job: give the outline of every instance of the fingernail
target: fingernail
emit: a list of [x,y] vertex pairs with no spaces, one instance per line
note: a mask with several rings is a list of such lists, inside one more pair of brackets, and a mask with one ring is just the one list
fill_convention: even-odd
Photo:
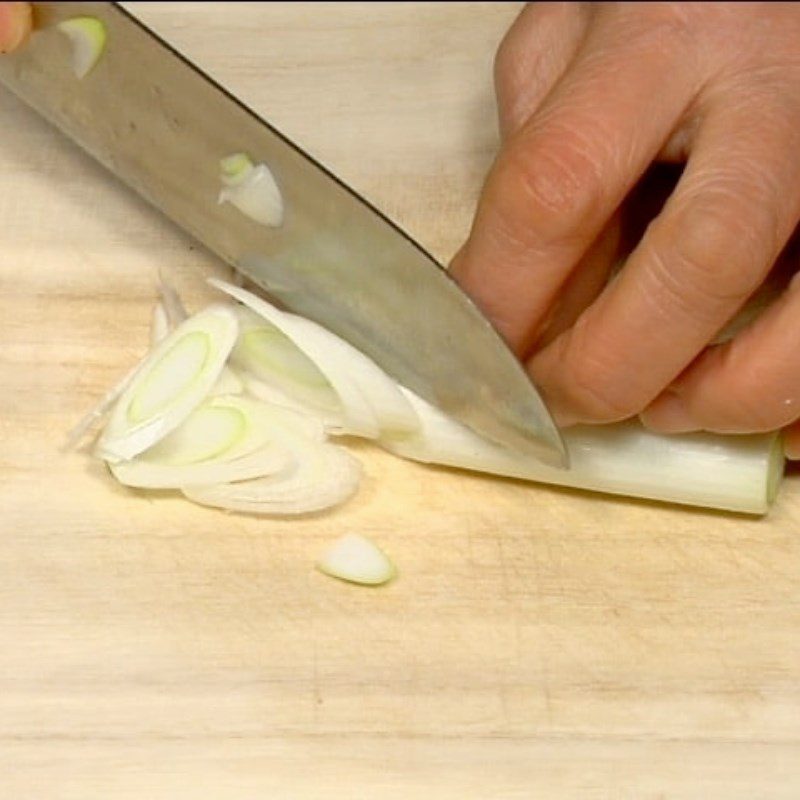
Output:
[[693,431],[699,428],[692,418],[684,401],[679,395],[672,391],[663,395],[655,401],[644,411],[640,415],[640,420],[645,427],[655,432],[662,433],[683,433]]

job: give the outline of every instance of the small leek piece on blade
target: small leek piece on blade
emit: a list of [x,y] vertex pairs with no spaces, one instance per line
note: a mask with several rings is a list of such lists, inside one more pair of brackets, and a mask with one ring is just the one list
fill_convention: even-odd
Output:
[[146,450],[180,425],[206,397],[220,376],[238,335],[238,320],[232,309],[215,304],[185,321],[155,348],[145,360],[119,399],[97,445],[97,454],[109,462],[127,460]]
[[317,563],[318,569],[325,574],[353,583],[376,586],[386,583],[396,576],[396,570],[390,559],[379,547],[366,537],[356,534],[348,534],[337,540],[324,554]]
[[273,175],[265,164],[254,165],[246,154],[237,153],[220,160],[220,179],[224,186],[219,195],[218,203],[229,202],[242,213],[257,223],[270,227],[277,227],[282,224],[284,211],[282,195]]
[[[416,430],[419,423],[413,409],[396,382],[363,353],[331,332],[309,320],[281,311],[251,292],[216,279],[210,279],[208,283],[242,303],[291,340],[307,359],[324,375],[340,401],[343,419],[340,432],[375,439],[382,433],[408,432]],[[295,396],[301,403],[303,397]]]
[[385,437],[380,443],[393,453],[410,459],[510,477],[608,493],[753,514],[764,514],[774,499],[781,477],[784,462],[778,435],[723,436],[702,433],[676,436],[663,436],[648,432],[637,423],[579,427],[562,431],[570,456],[570,470],[554,469],[517,455],[488,442],[408,390],[404,390],[420,418],[421,431],[404,437]]
[[107,36],[105,25],[101,20],[90,16],[79,16],[58,23],[56,28],[68,37],[72,50],[72,67],[77,78],[82,79],[91,72],[101,57],[105,48]]

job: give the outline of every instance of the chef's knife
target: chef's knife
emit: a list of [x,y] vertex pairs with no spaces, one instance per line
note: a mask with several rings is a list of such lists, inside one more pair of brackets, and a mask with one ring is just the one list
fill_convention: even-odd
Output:
[[[435,260],[387,218],[115,3],[36,3],[36,32],[22,50],[0,59],[0,81],[185,230],[292,310],[314,319],[364,351],[397,380],[485,436],[553,465],[566,466],[566,453],[559,433],[527,374],[491,326]],[[275,176],[284,201],[284,222],[277,228],[263,227],[227,204],[218,204],[220,158],[235,152],[245,152],[256,162],[265,162]],[[107,47],[94,69],[81,80],[71,71],[67,39],[54,28],[59,20],[87,14],[101,19],[107,30]]]

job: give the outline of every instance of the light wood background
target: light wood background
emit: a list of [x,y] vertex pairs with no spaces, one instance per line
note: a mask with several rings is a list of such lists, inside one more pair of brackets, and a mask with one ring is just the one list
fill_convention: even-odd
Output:
[[[163,267],[193,305],[205,301],[204,276],[222,269],[212,259],[3,90],[0,106],[0,798],[11,800],[172,800],[506,798],[798,800],[800,785],[800,484],[791,476],[769,518],[758,520],[660,506],[434,470],[365,451],[365,488],[354,501],[332,514],[294,522],[254,520],[117,488],[84,454],[59,454],[63,433],[145,349],[157,267]],[[515,4],[163,4],[132,5],[142,18],[382,207],[444,261],[453,253],[467,230],[480,181],[496,145],[491,79],[492,52],[519,7]],[[348,530],[374,536],[396,559],[401,578],[383,590],[366,590],[338,583],[313,571],[312,562],[327,543]]]

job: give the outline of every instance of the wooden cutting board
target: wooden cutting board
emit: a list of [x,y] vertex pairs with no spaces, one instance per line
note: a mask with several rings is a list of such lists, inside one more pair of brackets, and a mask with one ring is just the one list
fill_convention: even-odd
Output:
[[[800,790],[800,482],[790,476],[772,513],[762,520],[614,499],[427,468],[365,451],[365,487],[354,501],[329,516],[291,522],[260,520],[200,508],[170,496],[152,497],[118,488],[83,454],[59,454],[63,432],[145,351],[157,269],[162,267],[194,307],[209,298],[202,279],[228,271],[5,92],[0,94],[0,798],[14,800],[337,798],[699,798],[797,800]],[[491,73],[492,55],[518,4],[178,4],[135,4],[136,13],[389,213],[445,261],[465,236],[480,182],[496,146]],[[327,543],[349,530],[373,536],[393,555],[402,574],[382,591],[345,586],[313,571],[313,561]]]

